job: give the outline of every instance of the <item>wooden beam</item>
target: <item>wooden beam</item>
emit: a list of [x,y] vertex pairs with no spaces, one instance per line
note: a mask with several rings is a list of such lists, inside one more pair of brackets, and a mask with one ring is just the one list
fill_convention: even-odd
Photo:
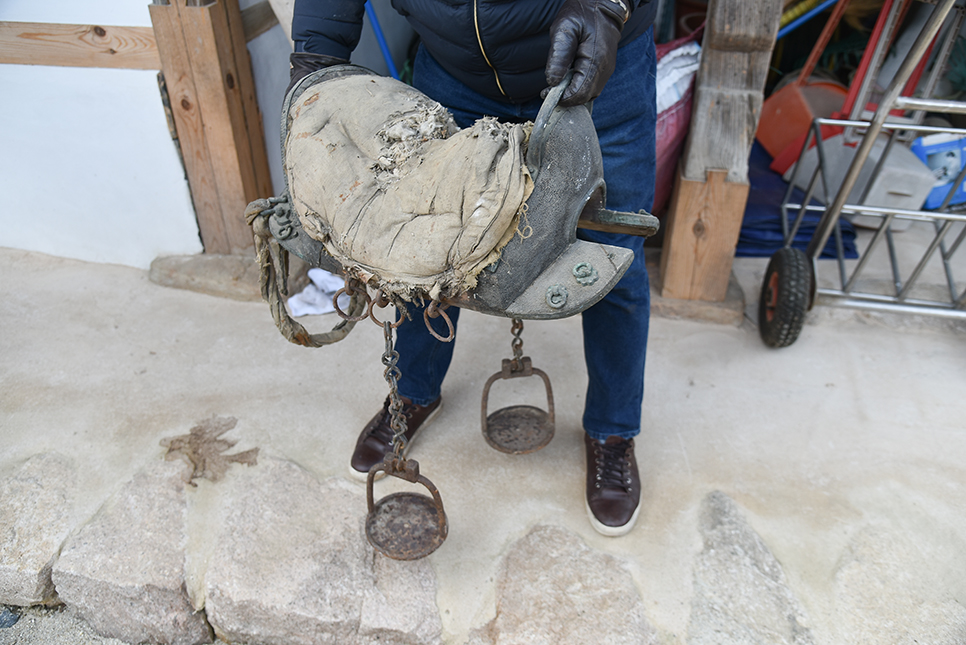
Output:
[[232,253],[253,245],[252,233],[244,218],[245,207],[251,200],[269,195],[270,191],[260,194],[256,189],[251,145],[242,94],[242,71],[235,61],[234,44],[223,1],[202,7],[181,7],[182,25],[202,112],[208,149],[211,156],[221,204],[223,223]]
[[748,196],[748,161],[761,111],[764,85],[782,7],[777,2],[748,2],[744,0],[710,0],[700,66],[696,80],[690,130],[667,218],[662,264],[662,297],[722,301],[726,296],[733,257]]
[[701,66],[695,86],[690,130],[682,160],[685,179],[704,180],[707,170],[724,169],[728,171],[728,180],[734,182],[747,182],[748,162],[763,104],[763,90],[771,52],[745,52],[702,48]]
[[205,134],[202,116],[177,4],[166,5],[154,4],[149,6],[175,123],[203,245],[208,253],[229,253],[230,245],[222,218],[221,205]]
[[743,1],[718,2],[718,7],[708,13],[708,37],[702,46],[721,51],[756,52],[766,52],[769,58],[775,43],[781,12],[771,0],[765,2]]
[[244,218],[244,208],[254,199],[271,195],[272,191],[261,118],[258,108],[241,13],[236,0],[217,0],[203,4],[197,0],[173,0],[168,4],[150,5],[179,138],[184,152],[185,163],[205,250],[210,253],[243,253],[252,246],[252,234]]
[[[255,37],[248,30],[244,15],[239,9],[238,0],[230,0],[222,3],[227,19],[232,38],[234,60],[238,75],[247,141],[249,145],[250,162],[254,173],[254,183],[248,187],[249,201],[274,194],[273,189],[263,127],[263,122],[257,99],[255,82],[247,46],[247,42]],[[275,14],[266,0],[249,8],[256,9],[263,4],[274,19]]]
[[268,0],[264,0],[241,11],[241,16],[244,28],[244,33],[246,41],[250,41],[267,31],[279,23],[273,8]]
[[243,15],[236,0],[157,0],[149,6],[153,28],[0,22],[0,63],[84,67],[102,67],[162,70],[204,247],[208,253],[242,253],[252,246],[252,234],[244,219],[244,208],[251,200],[273,194],[260,112],[246,43],[278,22],[267,0],[252,7]]
[[[722,170],[707,172],[707,181],[696,181],[685,179],[678,173],[668,217],[667,230],[665,234],[665,250],[662,254],[662,297],[717,302],[723,301],[727,294],[735,245],[740,231],[741,217],[735,217],[735,213],[743,213],[749,190],[748,183],[735,183],[727,181],[727,172]],[[680,257],[673,257],[671,253],[678,253]]]
[[[0,22],[0,64],[9,64],[157,70],[162,68],[153,27],[108,26],[18,22]],[[246,43],[270,29],[279,22],[268,0],[263,0],[241,12],[242,30]]]
[[0,22],[0,64],[13,64],[159,70],[161,65],[153,30],[149,27],[131,27],[16,22]]

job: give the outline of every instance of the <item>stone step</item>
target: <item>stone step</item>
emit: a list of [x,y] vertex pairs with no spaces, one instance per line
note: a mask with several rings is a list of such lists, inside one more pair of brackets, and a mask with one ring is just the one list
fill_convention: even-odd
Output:
[[25,606],[55,602],[54,586],[51,580],[51,570],[64,541],[73,527],[70,522],[76,488],[76,467],[70,459],[55,452],[33,455],[0,484],[0,582],[0,604]]

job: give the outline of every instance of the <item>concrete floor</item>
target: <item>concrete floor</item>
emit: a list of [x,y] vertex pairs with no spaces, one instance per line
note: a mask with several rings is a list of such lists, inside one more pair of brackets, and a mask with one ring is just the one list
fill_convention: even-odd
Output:
[[[638,526],[626,537],[611,539],[596,535],[585,518],[580,420],[585,382],[578,319],[525,323],[524,350],[553,379],[558,433],[547,449],[515,458],[488,449],[479,432],[482,385],[510,352],[508,320],[464,313],[453,367],[444,386],[445,410],[411,453],[442,493],[450,523],[449,539],[430,559],[439,581],[438,600],[446,643],[462,643],[495,612],[494,580],[502,557],[514,542],[538,524],[562,525],[594,548],[625,561],[644,600],[647,618],[669,643],[687,643],[693,560],[703,546],[696,525],[700,503],[711,490],[731,496],[777,559],[807,614],[815,643],[910,643],[947,625],[950,644],[966,640],[966,325],[818,307],[795,345],[775,351],[760,343],[752,314],[740,326],[652,318],[642,433],[636,444],[644,491]],[[258,446],[263,454],[293,460],[319,477],[343,476],[356,435],[384,398],[381,329],[364,322],[342,343],[314,351],[290,345],[276,332],[265,303],[241,302],[157,286],[141,271],[0,248],[0,479],[33,454],[57,449],[90,466],[81,471],[79,517],[88,516],[139,468],[163,455],[160,438],[182,433],[211,414],[238,417],[236,451]],[[738,259],[734,269],[753,313],[765,260]],[[490,408],[543,396],[537,385],[494,393]],[[850,562],[869,560],[860,578],[845,576]],[[329,316],[307,323],[317,331],[334,324]]]

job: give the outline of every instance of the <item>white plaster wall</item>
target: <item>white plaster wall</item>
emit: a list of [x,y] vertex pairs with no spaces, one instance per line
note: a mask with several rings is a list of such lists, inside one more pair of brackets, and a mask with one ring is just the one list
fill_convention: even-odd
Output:
[[124,26],[151,26],[148,7],[150,0],[4,0],[0,4],[0,21],[43,22],[75,24],[94,24]]
[[202,249],[187,183],[167,127],[158,94],[156,71],[84,69],[9,65],[0,67],[0,192],[6,196],[8,207],[0,210],[0,245],[97,262],[122,264],[144,268],[158,255],[199,253]]
[[[158,255],[191,254],[202,251],[195,216],[182,166],[168,131],[154,71],[0,65],[0,192],[6,196],[8,207],[0,210],[0,245],[97,262],[122,264],[144,268]],[[139,26],[151,26],[147,3],[125,0],[91,0],[84,2],[61,0],[3,0],[0,4],[0,20]]]
[[[0,189],[9,206],[0,210],[0,245],[85,260],[147,268],[156,256],[202,253],[197,223],[184,171],[168,131],[154,71],[0,65]],[[276,26],[249,43],[275,194],[284,190],[279,141],[281,104],[288,81],[288,56],[292,47],[282,26]],[[12,21],[133,26],[151,26],[148,0],[0,0],[0,21]],[[401,69],[413,31],[391,7],[390,0],[373,1],[397,66]],[[387,69],[368,22],[353,61],[385,74]],[[257,0],[240,0],[243,10]]]
[[[257,101],[261,113],[271,176],[275,195],[281,194],[285,186],[281,162],[280,141],[280,117],[284,94],[289,81],[289,56],[291,52],[291,45],[281,26],[277,25],[268,31],[249,42],[248,46],[256,88]],[[242,0],[240,6],[244,8],[252,3]]]

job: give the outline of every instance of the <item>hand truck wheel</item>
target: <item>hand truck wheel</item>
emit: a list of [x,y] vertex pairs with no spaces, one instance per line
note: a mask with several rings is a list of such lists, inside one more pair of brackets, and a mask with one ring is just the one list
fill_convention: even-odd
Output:
[[809,306],[812,278],[812,267],[807,257],[802,251],[786,246],[773,254],[766,270],[761,291],[758,314],[759,330],[762,341],[768,346],[777,348],[786,347],[795,342],[801,332]]

